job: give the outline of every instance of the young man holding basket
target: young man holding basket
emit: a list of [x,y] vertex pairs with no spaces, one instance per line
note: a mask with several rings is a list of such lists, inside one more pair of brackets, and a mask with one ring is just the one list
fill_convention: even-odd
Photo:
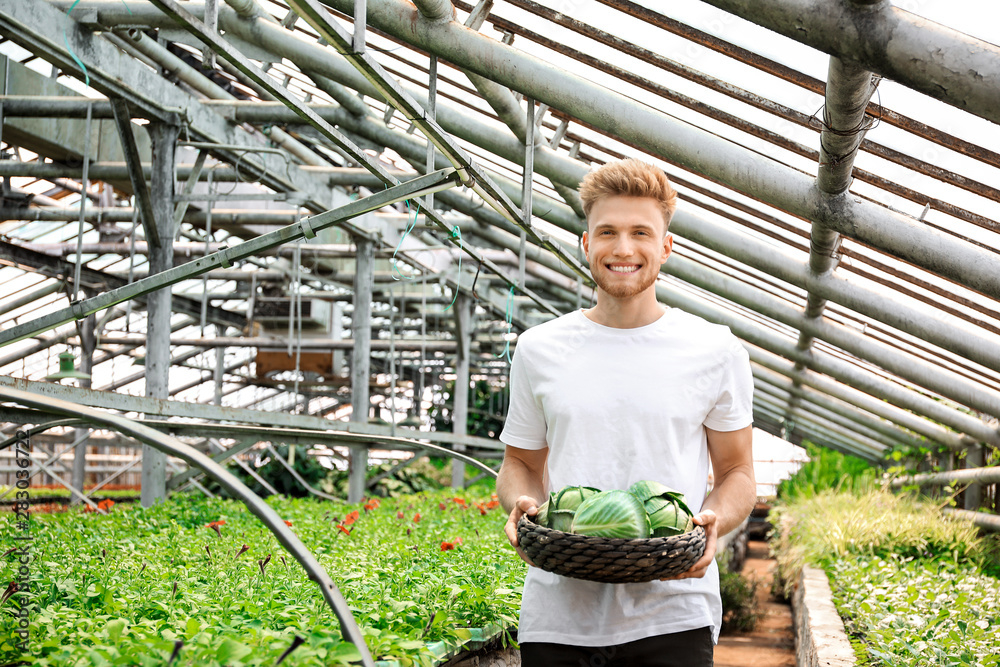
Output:
[[[520,336],[510,370],[511,404],[500,440],[507,446],[497,485],[500,500],[510,516],[504,531],[517,548],[517,524],[523,514],[532,516],[551,490],[577,484],[602,489],[626,489],[639,480],[655,480],[684,493],[706,535],[705,553],[688,571],[667,580],[625,584],[609,584],[564,577],[531,567],[526,578],[519,629],[522,663],[525,667],[610,666],[710,667],[722,616],[715,554],[717,538],[738,526],[751,511],[756,498],[751,446],[752,378],[747,353],[729,329],[658,303],[654,289],[660,268],[673,249],[667,229],[676,205],[676,193],[661,170],[635,159],[606,164],[586,176],[580,190],[589,226],[582,239],[597,290],[596,305],[536,326]],[[706,496],[710,460],[714,476],[713,491]]]

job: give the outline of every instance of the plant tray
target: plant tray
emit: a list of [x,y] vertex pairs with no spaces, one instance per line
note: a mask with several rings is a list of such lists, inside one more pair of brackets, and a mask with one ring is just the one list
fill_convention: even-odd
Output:
[[688,532],[677,536],[637,539],[606,538],[568,533],[540,526],[523,515],[518,524],[518,538],[522,550],[538,568],[564,576],[605,583],[635,583],[653,581],[686,572],[704,554],[706,538],[704,529],[699,526]]

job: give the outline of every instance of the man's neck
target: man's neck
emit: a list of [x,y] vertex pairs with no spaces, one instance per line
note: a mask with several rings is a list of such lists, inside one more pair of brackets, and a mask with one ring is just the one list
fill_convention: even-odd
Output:
[[654,287],[628,299],[617,299],[598,289],[596,306],[583,312],[587,318],[606,327],[625,329],[642,327],[651,324],[660,318],[664,312],[663,306],[656,300]]

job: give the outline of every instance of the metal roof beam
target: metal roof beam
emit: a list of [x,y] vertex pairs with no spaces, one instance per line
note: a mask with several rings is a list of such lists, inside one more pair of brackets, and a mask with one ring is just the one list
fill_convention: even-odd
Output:
[[[782,414],[781,410],[777,408],[771,403],[755,401],[754,408],[755,417],[760,414],[775,423],[781,424],[781,431],[777,435],[791,441],[807,439],[814,444],[865,460],[872,464],[878,464],[882,459],[881,455],[862,449],[859,444],[838,433],[834,433],[816,424],[810,420],[799,422],[791,422],[791,428],[788,428],[789,422]],[[800,437],[796,432],[802,433]]]
[[902,409],[878,396],[866,393],[852,386],[820,373],[797,368],[795,363],[755,345],[747,345],[751,361],[756,368],[769,370],[795,381],[798,391],[805,391],[805,387],[813,388],[821,394],[854,406],[864,412],[876,415],[903,428],[945,445],[954,450],[963,450],[979,443],[976,439],[949,429],[936,422],[909,411]]
[[705,0],[710,4],[833,56],[852,60],[878,74],[961,109],[1000,124],[1000,47],[931,21],[893,5],[887,0],[876,2],[829,2],[821,0]]
[[[28,248],[0,240],[0,263],[9,263],[56,278],[60,279],[73,275],[74,265],[60,258],[33,251]],[[127,285],[128,281],[124,278],[83,266],[81,273],[82,283],[96,290],[106,290],[119,288]],[[247,323],[244,315],[230,312],[215,306],[209,306],[207,310],[207,320],[217,325],[241,327]],[[200,320],[202,304],[198,301],[178,295],[173,300],[173,311],[191,316]],[[142,296],[135,298],[145,301]]]
[[[791,421],[796,424],[806,421],[830,433],[838,435],[844,440],[855,444],[857,450],[865,453],[876,460],[881,459],[885,450],[891,449],[890,445],[873,439],[859,432],[851,427],[847,427],[818,415],[810,409],[796,407],[791,409],[791,419],[786,418],[786,422]],[[766,393],[755,393],[754,404],[774,410],[783,410],[782,401]]]
[[790,406],[797,407],[849,430],[857,435],[865,437],[889,447],[893,447],[901,444],[926,447],[934,443],[917,438],[887,424],[878,424],[873,418],[849,409],[845,411],[833,410],[826,406],[814,402],[792,391],[790,386],[780,386],[772,384],[762,376],[758,376],[755,368],[755,392],[761,392]]

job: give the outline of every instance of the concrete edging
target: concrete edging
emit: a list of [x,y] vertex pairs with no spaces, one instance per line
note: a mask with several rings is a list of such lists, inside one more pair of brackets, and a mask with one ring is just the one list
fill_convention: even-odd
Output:
[[834,605],[828,579],[824,571],[808,566],[802,569],[792,599],[792,609],[796,640],[796,667],[855,667],[857,663],[853,649],[847,636],[843,622]]

